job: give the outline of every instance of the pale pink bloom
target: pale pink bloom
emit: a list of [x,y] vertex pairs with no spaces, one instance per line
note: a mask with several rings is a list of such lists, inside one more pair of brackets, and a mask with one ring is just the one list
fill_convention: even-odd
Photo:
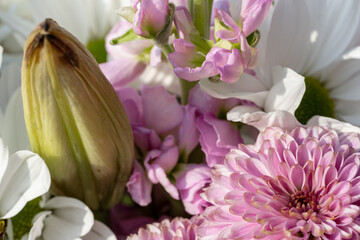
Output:
[[199,139],[201,146],[202,150],[206,156],[206,161],[209,167],[212,167],[216,164],[222,164],[224,161],[226,155],[232,148],[236,148],[238,144],[242,143],[242,139],[239,132],[237,127],[230,122],[225,120],[218,119],[210,114],[206,114],[198,118],[197,123],[197,127],[200,133],[200,137]]
[[127,189],[133,200],[141,206],[145,206],[149,204],[151,201],[151,195],[152,185],[150,181],[145,173],[145,171],[138,161],[136,160],[135,159],[133,167],[133,171],[126,185]]
[[211,181],[210,172],[210,168],[205,164],[183,164],[184,168],[176,179],[176,186],[180,193],[181,199],[184,205],[186,212],[193,215],[202,213],[206,207],[210,206],[211,204],[205,201],[200,195],[203,191],[203,189],[209,185]]
[[360,178],[359,174],[360,158],[360,135],[356,133],[346,133],[316,126],[306,128],[298,127],[290,132],[277,128],[268,128],[260,134],[254,145],[241,145],[236,149],[231,150],[227,156],[224,165],[217,165],[212,174],[212,185],[205,191],[204,198],[215,206],[207,208],[203,214],[204,222],[199,228],[198,233],[205,239],[354,239],[360,239]]
[[242,0],[242,5],[240,19],[242,23],[242,30],[246,37],[247,36],[249,35],[256,30],[265,19],[269,12],[270,8],[272,4],[272,0]]
[[[136,34],[147,38],[154,37],[164,28],[166,21],[167,16],[169,12],[168,0],[136,0],[135,3],[135,10],[137,10],[134,19],[133,25],[133,29]],[[137,3],[140,6],[137,9]]]
[[118,22],[111,30],[108,34],[105,39],[106,45],[106,49],[110,58],[108,62],[100,64],[101,70],[116,90],[126,85],[138,78],[145,69],[147,65],[147,63],[138,58],[146,49],[152,46],[151,40],[140,39],[123,43],[121,44],[114,45],[110,43],[113,39],[115,39],[124,34],[131,29],[132,25],[124,20]]
[[148,224],[145,230],[144,228],[139,229],[138,233],[129,236],[126,240],[199,240],[196,233],[197,225],[193,221],[188,219],[178,217],[170,221],[167,219],[159,223]]
[[214,98],[202,91],[199,86],[195,86],[190,92],[189,101],[189,105],[195,107],[199,113],[196,123],[196,126],[200,134],[199,139],[202,151],[205,153],[207,165],[212,168],[216,164],[222,164],[226,155],[231,148],[236,148],[238,144],[243,143],[242,139],[236,125],[235,125],[230,122],[225,120],[225,113],[234,106],[238,105],[241,101],[237,99],[229,99],[223,100]]
[[105,39],[107,54],[108,52],[108,61],[99,65],[104,74],[116,90],[125,86],[129,86],[140,89],[143,84],[150,85],[163,85],[170,91],[177,94],[180,94],[180,89],[178,81],[172,70],[170,63],[162,61],[161,53],[161,49],[153,45],[152,41],[148,39],[138,39],[118,44],[111,44],[111,41],[127,33],[133,27],[130,23],[124,20],[117,23],[108,34]]

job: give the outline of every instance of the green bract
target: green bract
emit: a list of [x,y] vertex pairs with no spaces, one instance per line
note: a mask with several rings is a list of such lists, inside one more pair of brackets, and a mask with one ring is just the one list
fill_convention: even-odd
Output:
[[95,60],[87,49],[72,35],[52,20],[47,19],[33,30],[25,44],[25,50],[22,69],[22,90],[25,120],[32,150],[40,155],[46,162],[50,171],[52,179],[51,189],[54,194],[74,197],[83,201],[92,209],[106,209],[118,203],[122,195],[126,183],[131,172],[134,156],[132,131],[126,114],[113,88],[102,73]]

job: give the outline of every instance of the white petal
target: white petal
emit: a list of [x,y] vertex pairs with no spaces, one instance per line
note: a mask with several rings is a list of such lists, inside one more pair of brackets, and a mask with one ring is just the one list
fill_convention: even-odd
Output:
[[228,112],[227,115],[227,120],[235,122],[240,122],[243,115],[243,114],[256,112],[261,111],[259,108],[251,106],[244,105],[240,105],[240,106],[235,107]]
[[47,192],[51,182],[49,170],[44,162],[38,155],[28,151],[19,151],[10,156],[9,162],[0,185],[0,217],[6,219],[16,215],[26,204],[29,201]]
[[8,145],[10,154],[11,154],[18,150],[23,149],[30,149],[30,145],[25,123],[23,109],[21,91],[19,87],[12,96],[9,102],[5,113],[3,122],[4,126],[2,136]]
[[4,115],[0,107],[0,137],[1,137],[3,133],[1,132],[3,132],[4,124],[3,123],[4,119]]
[[249,100],[255,103],[257,106],[262,107],[264,106],[265,99],[267,96],[268,92],[265,86],[256,78],[248,74],[243,74],[239,80],[236,83],[230,84],[222,82],[215,82],[205,79],[200,80],[200,86],[202,90],[203,90],[212,96],[216,98],[224,99],[228,98],[232,98],[232,97],[240,99]]
[[306,0],[305,2],[308,6],[310,12],[311,22],[311,27],[313,32],[317,31],[317,39],[313,42],[310,50],[312,58],[308,59],[309,75],[335,61],[335,59],[339,58],[349,46],[358,30],[360,22],[360,1],[348,1],[336,0],[320,1]]
[[359,67],[360,63],[360,47],[357,47],[348,52],[343,56],[341,60],[331,66],[330,69],[326,69],[322,75],[322,80],[325,84],[324,85],[329,91],[331,99],[338,99],[352,101],[360,100],[360,93],[359,95],[360,87],[360,71]]
[[21,67],[16,64],[9,64],[7,65],[1,69],[0,82],[0,108],[5,112],[6,107],[12,95],[21,85]]
[[0,138],[0,185],[2,180],[2,179],[7,167],[9,158],[9,152],[8,148],[4,142],[3,139]]
[[314,116],[307,122],[307,126],[322,126],[328,128],[329,128],[343,132],[349,132],[360,133],[360,128],[351,124],[343,122],[340,121],[335,119],[321,116]]
[[[351,50],[353,51],[348,52],[334,63],[330,65],[314,76],[319,75],[319,80],[323,83],[325,88],[328,89],[333,96],[336,96],[339,90],[338,88],[349,83],[347,82],[359,76],[359,72],[360,54],[360,47],[356,48]],[[352,86],[356,87],[353,83]]]
[[143,84],[150,86],[162,85],[163,86],[169,91],[177,95],[181,95],[181,89],[178,78],[174,74],[172,66],[171,66],[167,63],[160,63],[155,66],[156,67],[151,66],[147,66],[143,73],[134,81],[129,84],[128,86],[133,88],[140,89]]
[[8,219],[8,221],[6,231],[7,240],[13,240],[14,238],[14,236],[12,235],[14,235],[12,223],[11,219]]
[[292,70],[288,68],[283,68],[279,66],[275,66],[273,69],[273,79],[277,82],[270,90],[268,95],[266,99],[264,110],[267,112],[278,110],[284,110],[289,112],[293,114],[298,107],[301,101],[305,91],[305,86],[304,77],[298,74]]
[[2,62],[3,48],[0,44],[0,67],[1,69]]
[[89,232],[94,223],[94,218],[92,213],[90,209],[82,202],[76,199],[67,197],[54,197],[45,203],[44,208],[48,209],[54,212],[46,219],[42,237],[45,240],[50,240],[73,239],[83,236]]
[[335,111],[338,116],[335,117],[343,121],[348,122],[355,125],[360,126],[360,111],[359,104],[360,106],[360,101],[353,101],[337,100],[335,104]]
[[305,66],[310,53],[310,40],[309,38],[311,30],[310,19],[309,13],[304,1],[277,1],[272,17],[271,22],[270,29],[268,34],[266,50],[266,62],[267,66],[264,66],[265,70],[273,66],[278,65],[291,68],[298,72],[305,73]]
[[84,240],[115,240],[117,239],[115,235],[106,225],[101,222],[97,221],[95,221],[91,231],[82,238]]
[[89,22],[90,38],[95,39],[99,39],[104,38],[106,34],[115,23],[120,20],[121,17],[114,12],[120,7],[120,1],[112,0],[86,0],[83,4],[86,12],[87,18],[86,18]]
[[15,38],[20,42],[18,43],[22,45],[24,44],[27,37],[35,26],[35,23],[29,21],[18,16],[17,15],[6,12],[0,9],[0,20],[5,24],[13,29],[16,33],[18,37],[19,38]]
[[44,227],[46,218],[53,212],[49,211],[44,211],[39,213],[34,217],[34,218],[33,226],[32,227],[28,235],[28,236],[27,240],[34,240],[42,236],[42,232]]
[[89,23],[87,14],[86,9],[83,5],[82,1],[78,0],[49,0],[45,1],[41,0],[29,0],[29,4],[34,16],[35,20],[37,24],[44,20],[46,18],[51,18],[55,20],[60,25],[76,36],[81,42],[85,44],[89,41],[90,33]]
[[[256,128],[260,131],[264,131],[266,127],[279,127],[290,131],[296,127],[301,125],[296,119],[294,115],[288,112],[280,110],[275,111],[266,113],[261,111],[250,113],[245,113],[237,120],[252,126]],[[227,114],[231,114],[231,110],[230,112]]]

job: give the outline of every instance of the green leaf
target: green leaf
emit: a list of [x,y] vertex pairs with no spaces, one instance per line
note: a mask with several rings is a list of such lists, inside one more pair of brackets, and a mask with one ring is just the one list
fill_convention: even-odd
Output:
[[120,44],[122,44],[127,42],[136,40],[140,39],[144,39],[143,37],[139,36],[138,35],[134,33],[133,29],[131,29],[126,32],[126,33],[119,37],[112,40],[111,41],[110,43],[115,45]]

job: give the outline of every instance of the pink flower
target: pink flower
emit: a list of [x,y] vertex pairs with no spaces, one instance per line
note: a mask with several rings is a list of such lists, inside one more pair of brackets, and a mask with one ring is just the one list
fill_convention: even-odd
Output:
[[152,46],[151,40],[140,39],[116,45],[109,44],[112,40],[124,34],[131,29],[131,24],[126,21],[119,21],[111,30],[107,36],[105,40],[106,44],[106,49],[110,57],[110,61],[100,64],[101,70],[116,90],[126,85],[133,81],[140,76],[145,69],[148,64],[144,61],[139,59],[139,55],[143,54],[144,51]]
[[241,47],[242,53],[240,50],[236,49],[229,50],[224,48],[214,47],[208,52],[205,58],[198,52],[193,44],[182,39],[177,39],[173,41],[175,52],[168,55],[170,61],[173,65],[175,74],[179,77],[191,81],[196,81],[200,79],[220,75],[220,80],[229,83],[235,82],[241,75],[245,69],[255,68],[257,60],[257,51],[248,45],[244,36]]
[[175,95],[169,94],[164,87],[160,86],[156,87],[149,87],[143,86],[140,96],[135,89],[129,88],[122,88],[117,91],[119,97],[129,118],[133,130],[136,153],[137,158],[135,162],[132,174],[127,184],[127,189],[133,200],[141,206],[147,206],[152,200],[151,195],[154,184],[160,184],[171,197],[178,200],[179,198],[179,193],[172,176],[173,171],[180,160],[186,162],[189,155],[198,144],[198,132],[196,128],[196,121],[195,108],[188,106],[183,106],[178,103]]
[[209,167],[212,167],[216,164],[222,164],[224,161],[226,155],[232,148],[236,148],[238,144],[243,143],[242,139],[238,130],[236,126],[232,125],[231,122],[215,118],[212,114],[206,114],[198,118],[197,123],[197,127],[200,133],[200,137],[199,139],[201,146],[202,150],[206,156],[206,161]]
[[264,20],[269,12],[270,8],[272,4],[272,0],[243,0],[242,2],[241,17],[240,17],[242,22],[243,28],[242,30],[246,37],[247,36],[249,35],[257,29]]
[[199,114],[196,124],[196,126],[200,134],[199,139],[202,151],[206,154],[206,161],[209,167],[212,167],[216,164],[222,164],[226,155],[231,148],[236,148],[238,144],[243,143],[242,139],[236,125],[226,120],[226,112],[233,107],[241,103],[241,100],[232,98],[224,100],[215,98],[202,91],[199,86],[195,86],[190,92],[189,101],[189,105],[196,107]]
[[164,27],[166,22],[166,18],[169,12],[168,0],[138,0],[134,2],[136,4],[140,1],[139,9],[135,6],[136,13],[134,19],[134,25],[133,29],[135,33],[143,37],[149,38],[150,37],[155,37]]
[[213,184],[205,191],[204,198],[215,205],[206,209],[203,214],[204,222],[199,228],[199,234],[207,239],[360,239],[360,177],[359,173],[360,159],[360,135],[355,133],[343,133],[321,127],[316,126],[307,128],[299,127],[290,132],[277,128],[268,128],[260,134],[254,145],[239,145],[238,149],[234,149],[227,155],[224,165],[217,165],[212,174]]
[[129,236],[126,240],[186,240],[197,240],[199,239],[196,234],[197,225],[195,224],[193,220],[186,219],[178,217],[170,221],[167,219],[159,223],[148,224],[146,229],[142,228],[138,231],[138,234],[134,234]]
[[184,169],[179,175],[176,180],[176,187],[179,189],[182,202],[183,202],[186,212],[193,215],[202,213],[206,207],[211,205],[203,199],[200,195],[203,191],[203,188],[207,187],[211,181],[210,174],[210,168],[205,164],[184,164]]

